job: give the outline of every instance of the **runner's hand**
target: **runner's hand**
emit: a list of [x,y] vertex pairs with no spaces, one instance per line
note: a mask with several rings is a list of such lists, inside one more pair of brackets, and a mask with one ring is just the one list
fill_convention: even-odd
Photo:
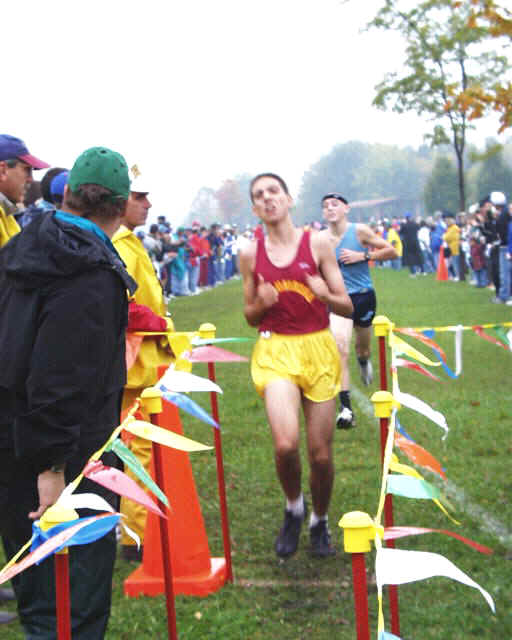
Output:
[[322,302],[326,302],[328,298],[329,292],[328,286],[323,278],[319,275],[312,275],[306,272],[306,281],[309,288],[315,296],[317,298]]
[[352,264],[360,262],[364,260],[364,253],[360,251],[355,251],[348,249],[342,249],[340,253],[340,257],[338,258],[338,262],[344,264]]
[[278,300],[278,293],[274,286],[270,283],[264,281],[264,279],[261,274],[258,274],[258,283],[256,293],[262,304],[265,309],[269,308],[275,304]]

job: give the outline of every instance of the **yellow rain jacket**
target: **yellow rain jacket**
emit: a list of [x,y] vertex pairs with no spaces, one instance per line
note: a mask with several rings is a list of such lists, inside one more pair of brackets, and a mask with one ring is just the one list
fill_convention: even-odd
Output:
[[399,235],[397,231],[390,226],[387,233],[387,240],[394,248],[397,251],[398,257],[402,257],[403,251],[402,242]]
[[[139,285],[133,297],[136,303],[147,306],[156,314],[165,318],[169,327],[173,329],[172,321],[165,317],[165,306],[162,289],[152,263],[146,250],[139,238],[126,227],[122,225],[112,238],[112,242],[125,263],[128,272]],[[161,347],[158,337],[145,337],[142,343],[136,361],[128,372],[126,389],[144,388],[155,384],[158,378],[157,373],[157,366],[170,364],[173,358],[165,348]]]
[[451,224],[443,235],[443,240],[447,243],[453,256],[459,256],[460,238],[460,228],[455,224]]
[[10,238],[19,233],[20,228],[13,215],[12,214],[16,211],[16,207],[0,192],[0,247],[3,247],[7,243]]

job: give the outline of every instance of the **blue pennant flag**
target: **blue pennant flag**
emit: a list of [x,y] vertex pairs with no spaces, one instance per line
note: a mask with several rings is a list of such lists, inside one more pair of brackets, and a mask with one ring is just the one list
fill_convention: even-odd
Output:
[[199,405],[185,395],[180,393],[168,391],[162,391],[162,397],[169,402],[175,405],[182,410],[216,428],[220,428],[215,420]]
[[[81,518],[59,524],[45,531],[41,529],[37,520],[32,526],[33,534],[33,538],[31,546],[31,552],[35,550],[45,542],[57,534],[84,521],[90,520],[91,524],[84,527],[77,532],[62,545],[56,548],[52,553],[59,551],[63,548],[75,545],[89,544],[99,539],[111,531],[117,524],[120,518],[119,514],[114,514],[96,520],[94,516],[85,518]],[[37,564],[45,559],[43,557]]]

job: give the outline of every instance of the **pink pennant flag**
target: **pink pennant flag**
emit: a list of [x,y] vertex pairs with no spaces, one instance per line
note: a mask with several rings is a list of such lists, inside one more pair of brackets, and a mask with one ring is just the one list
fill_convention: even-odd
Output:
[[434,380],[441,382],[441,379],[427,370],[423,367],[417,363],[412,362],[404,359],[399,358],[395,358],[394,362],[397,367],[399,366],[414,370]]
[[509,347],[504,345],[503,343],[486,333],[481,326],[473,326],[472,328],[475,333],[480,337],[490,342],[507,350],[508,352]]
[[492,554],[493,550],[485,546],[464,537],[456,533],[446,530],[433,529],[417,527],[401,527],[396,526],[384,528],[384,540],[392,540],[412,535],[420,535],[434,532],[443,534],[457,539],[467,545],[483,554]]
[[142,505],[159,516],[166,518],[155,502],[147,495],[145,491],[138,486],[137,483],[124,473],[117,469],[105,465],[100,461],[90,461],[85,467],[83,472],[86,477],[120,495],[128,498]]
[[247,362],[248,358],[239,355],[221,348],[213,346],[199,346],[183,355],[189,361],[194,363],[203,362]]
[[417,339],[429,347],[438,351],[442,359],[446,362],[446,356],[442,348],[434,341],[423,334],[418,332],[411,328],[395,328],[394,331],[413,337]]

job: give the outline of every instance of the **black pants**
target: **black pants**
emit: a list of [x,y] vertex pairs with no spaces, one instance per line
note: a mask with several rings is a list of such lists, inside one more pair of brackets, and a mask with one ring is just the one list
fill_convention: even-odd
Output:
[[[114,531],[92,544],[69,547],[72,632],[73,640],[100,640],[104,638],[110,612],[113,570],[116,552],[115,532]],[[9,560],[31,537],[31,522],[26,515],[37,507],[37,477],[15,459],[11,450],[2,449],[0,453],[0,531],[6,555]],[[16,595],[20,620],[25,632],[25,640],[55,640],[57,636],[55,600],[54,555],[31,567],[13,578],[12,582]],[[80,492],[95,492],[116,506],[117,498],[95,483],[85,480],[80,485]],[[70,469],[69,481],[78,475],[76,469]],[[98,514],[94,512],[85,513],[81,510],[80,516]],[[104,460],[105,464],[115,463],[115,457],[111,460]]]

